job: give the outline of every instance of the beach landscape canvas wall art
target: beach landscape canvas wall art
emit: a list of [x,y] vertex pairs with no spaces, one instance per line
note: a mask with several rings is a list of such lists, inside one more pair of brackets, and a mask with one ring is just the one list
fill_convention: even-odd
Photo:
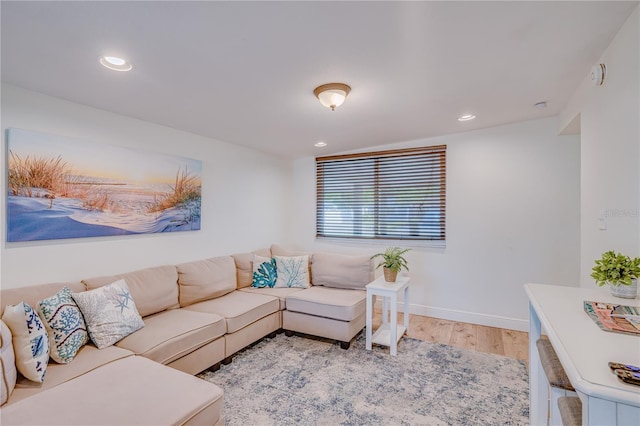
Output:
[[201,184],[202,162],[198,160],[136,150],[19,129],[7,129],[8,164],[7,215],[7,241],[12,242],[200,230],[201,212]]

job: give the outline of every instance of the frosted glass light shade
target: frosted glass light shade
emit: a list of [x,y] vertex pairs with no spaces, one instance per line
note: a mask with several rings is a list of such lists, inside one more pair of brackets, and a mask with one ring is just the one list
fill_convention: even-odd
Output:
[[333,111],[337,107],[343,104],[351,89],[348,85],[341,83],[330,83],[317,87],[314,91],[314,93],[322,105],[329,108]]
[[109,69],[116,71],[128,71],[132,69],[132,65],[124,59],[118,57],[110,56],[100,56],[98,59],[100,64]]

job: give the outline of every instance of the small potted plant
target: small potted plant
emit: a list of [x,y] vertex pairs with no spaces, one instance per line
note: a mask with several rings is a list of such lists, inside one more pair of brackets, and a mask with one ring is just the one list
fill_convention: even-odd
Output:
[[640,275],[640,258],[636,258],[632,259],[628,256],[612,251],[608,251],[603,254],[601,259],[595,261],[595,265],[592,269],[591,277],[594,278],[599,286],[610,285],[611,294],[618,297],[635,299],[637,295],[637,279]]
[[403,268],[409,270],[406,259],[402,256],[411,249],[402,249],[398,247],[388,247],[384,253],[379,253],[372,256],[371,259],[381,257],[384,259],[377,265],[376,269],[383,265],[385,281],[390,282],[395,282],[397,275]]

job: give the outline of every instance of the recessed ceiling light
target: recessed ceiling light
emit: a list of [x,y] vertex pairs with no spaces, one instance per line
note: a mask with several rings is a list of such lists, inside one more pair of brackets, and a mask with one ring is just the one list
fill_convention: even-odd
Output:
[[537,103],[534,105],[534,108],[538,110],[542,110],[546,108],[547,107],[547,103],[546,101],[542,101]]
[[326,147],[327,145],[327,143],[323,142],[318,142],[313,145],[316,147]]
[[462,121],[468,121],[472,120],[476,118],[476,116],[471,114],[466,114],[468,115],[463,115],[459,117],[458,116],[458,121],[464,122]]
[[128,71],[132,69],[132,65],[124,59],[118,57],[112,56],[100,56],[99,59],[100,64],[109,69],[117,71]]

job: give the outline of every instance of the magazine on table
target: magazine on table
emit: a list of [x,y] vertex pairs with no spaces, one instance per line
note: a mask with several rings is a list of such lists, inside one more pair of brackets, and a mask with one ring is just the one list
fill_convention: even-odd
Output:
[[622,305],[618,304],[592,301],[584,301],[584,310],[602,330],[608,331],[626,333],[640,335],[640,307]]

